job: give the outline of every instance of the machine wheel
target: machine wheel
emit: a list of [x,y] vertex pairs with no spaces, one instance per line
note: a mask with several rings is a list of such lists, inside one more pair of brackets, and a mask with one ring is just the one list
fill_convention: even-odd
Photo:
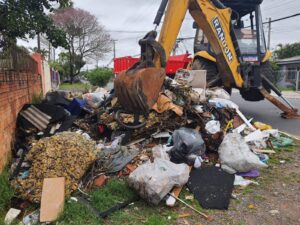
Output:
[[[264,100],[264,96],[261,94],[257,88],[251,88],[248,90],[241,90],[240,93],[243,98],[248,101],[259,101]],[[275,79],[274,78],[272,67],[270,62],[268,61],[261,65],[261,73],[268,79],[272,82],[274,82]],[[264,80],[262,83],[262,84],[265,89],[270,93],[271,91],[270,87],[268,85]]]
[[[192,66],[192,70],[206,70],[207,72],[207,83],[216,79],[218,75],[218,71],[216,63],[201,57],[197,57],[194,61]],[[224,88],[231,96],[231,88]]]

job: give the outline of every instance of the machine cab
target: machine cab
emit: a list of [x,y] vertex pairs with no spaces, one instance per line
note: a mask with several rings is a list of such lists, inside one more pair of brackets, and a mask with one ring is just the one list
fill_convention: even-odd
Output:
[[[232,9],[232,24],[240,52],[242,61],[251,63],[252,64],[260,64],[266,56],[267,50],[263,27],[260,5],[262,2],[262,0],[220,0],[224,5]],[[214,56],[213,50],[211,48],[209,42],[201,30],[195,27],[196,29],[196,35],[194,43],[194,52],[204,51],[208,52],[212,56]]]

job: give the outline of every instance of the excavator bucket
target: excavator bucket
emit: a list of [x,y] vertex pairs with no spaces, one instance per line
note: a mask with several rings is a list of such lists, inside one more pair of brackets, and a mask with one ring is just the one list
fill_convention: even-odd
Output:
[[128,113],[132,113],[142,115],[147,115],[152,107],[156,102],[159,96],[165,77],[165,70],[162,68],[156,68],[146,68],[138,69],[133,71],[129,71],[123,72],[117,76],[114,83],[115,93],[118,99],[118,101],[121,105]]
[[[144,38],[139,41],[141,48],[141,60],[135,64],[128,70],[118,75],[114,82],[115,94],[118,99],[118,101],[125,111],[129,113],[133,113],[136,115],[147,115],[152,107],[156,102],[158,98],[163,85],[166,74],[165,73],[166,59],[165,52],[163,48],[155,39],[157,35],[157,31],[150,31]],[[158,56],[160,60],[160,66],[156,67],[155,66],[153,61],[155,56]]]

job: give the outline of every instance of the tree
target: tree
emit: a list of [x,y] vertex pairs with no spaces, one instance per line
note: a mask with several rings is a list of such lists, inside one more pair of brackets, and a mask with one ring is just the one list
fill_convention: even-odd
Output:
[[63,8],[72,5],[72,1],[68,0],[17,0],[0,0],[0,47],[5,48],[15,44],[17,38],[26,39],[27,37],[32,38],[37,34],[41,33],[45,33],[47,37],[53,46],[56,47],[60,46],[65,47],[67,46],[66,37],[64,32],[56,27],[48,16],[46,12],[51,12],[58,8]]
[[274,51],[276,59],[280,59],[289,58],[295,56],[299,56],[300,54],[300,42],[296,43],[283,45],[281,44],[278,45],[278,49]]
[[110,80],[113,76],[113,72],[111,69],[103,68],[97,68],[92,70],[88,72],[87,71],[86,77],[91,84],[95,86],[99,86],[102,87],[106,85]]
[[71,79],[79,74],[85,62],[92,59],[97,60],[101,59],[105,54],[111,51],[112,42],[109,34],[105,30],[103,26],[99,24],[96,17],[88,12],[84,10],[77,8],[65,8],[67,9],[56,10],[52,16],[52,18],[56,25],[66,32],[68,44],[69,63],[70,69],[70,75]]

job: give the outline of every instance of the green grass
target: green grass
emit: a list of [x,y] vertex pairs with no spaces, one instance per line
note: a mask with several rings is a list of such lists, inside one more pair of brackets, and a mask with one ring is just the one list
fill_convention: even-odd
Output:
[[295,88],[293,87],[279,87],[279,90],[282,91],[292,91],[290,92],[295,91]]
[[[64,211],[57,224],[71,225],[92,224],[129,225],[138,225],[142,224],[149,225],[159,225],[178,224],[177,218],[180,214],[187,213],[193,214],[188,219],[193,224],[197,224],[200,217],[194,212],[178,202],[176,204],[174,208],[169,208],[165,206],[164,201],[158,206],[148,205],[145,201],[141,200],[131,205],[112,214],[106,220],[99,219],[85,206],[78,202],[67,200]],[[300,183],[299,173],[295,172],[288,175],[280,176],[281,169],[278,165],[280,160],[284,160],[288,163],[292,162],[293,158],[284,156],[285,151],[289,152],[293,151],[300,150],[300,142],[295,141],[293,146],[285,147],[280,149],[276,149],[277,153],[271,156],[269,164],[271,168],[266,168],[261,171],[263,175],[255,180],[261,184],[257,187],[251,185],[239,191],[243,195],[253,195],[253,201],[262,201],[266,200],[263,196],[255,193],[255,188],[272,188],[272,184],[279,180],[286,183]],[[119,203],[127,200],[136,195],[136,192],[130,189],[125,179],[115,177],[108,180],[107,184],[103,187],[94,189],[89,193],[92,206],[96,208],[99,212],[103,212]],[[7,171],[0,176],[0,225],[4,218],[6,213],[9,208],[10,200],[15,194],[9,185]],[[192,200],[186,200],[185,197],[192,194],[184,188],[179,197],[200,211],[212,215],[216,214],[216,210],[205,210],[201,207],[196,199]],[[234,224],[233,219],[228,214],[223,215],[224,223],[230,224]],[[230,204],[241,204],[241,200],[236,200]],[[244,221],[236,221],[240,224],[244,224]]]
[[0,176],[0,210],[5,209],[7,208],[9,204],[11,199],[15,194],[13,190],[10,185],[8,178],[8,174],[7,171],[4,171]]
[[0,224],[2,224],[4,220],[6,214],[9,209],[11,199],[15,196],[15,194],[11,186],[10,185],[8,178],[8,173],[5,169],[0,176]]
[[59,89],[61,90],[70,91],[78,91],[87,92],[91,87],[92,86],[88,84],[78,83],[71,84],[65,83],[66,84],[61,84]]
[[[113,224],[136,225],[140,224],[153,225],[159,225],[174,224],[177,218],[176,213],[162,204],[158,207],[152,206],[141,200],[131,205],[112,214],[105,220],[99,219],[94,216],[89,209],[80,203],[72,201],[67,201],[66,203],[64,212],[59,221],[59,222],[68,225],[91,224]],[[117,204],[125,201],[135,196],[135,192],[129,188],[127,183],[124,179],[116,178],[111,178],[104,187],[94,189],[90,193],[91,204],[100,212],[107,210]]]

